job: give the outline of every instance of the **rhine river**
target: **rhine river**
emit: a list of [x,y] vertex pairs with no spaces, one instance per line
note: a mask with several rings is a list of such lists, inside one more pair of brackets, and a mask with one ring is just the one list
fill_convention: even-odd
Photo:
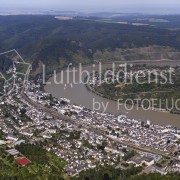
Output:
[[[59,72],[56,77],[51,77],[48,81],[49,85],[48,83],[45,87],[45,91],[52,94],[55,98],[66,98],[70,100],[71,104],[75,104],[84,106],[89,109],[93,110],[93,102],[97,102],[101,103],[101,106],[99,110],[101,113],[104,109],[102,105],[103,104],[107,106],[106,112],[111,113],[117,115],[121,115],[119,114],[125,115],[129,118],[134,119],[146,122],[148,119],[152,124],[167,125],[171,125],[180,128],[180,115],[171,114],[167,112],[162,112],[150,110],[144,110],[141,108],[135,106],[132,110],[127,110],[124,105],[119,106],[116,101],[109,100],[99,96],[87,90],[87,89],[83,83],[79,83],[82,78],[82,80],[88,75],[84,72],[81,77],[79,73],[86,70],[90,73],[94,70],[99,71],[99,66],[98,64],[94,67],[91,65],[83,67],[81,71],[78,67],[75,71],[71,69],[69,73],[65,68],[63,75]],[[180,66],[180,61],[172,61],[174,62],[168,61],[149,61],[145,64],[151,65],[155,65],[162,66],[167,65],[172,66]],[[103,64],[102,69],[112,68],[112,64]],[[133,62],[139,64],[141,64],[145,62]],[[120,62],[116,62],[116,65],[120,65]],[[55,80],[59,81],[57,84]],[[128,109],[132,107],[128,106]],[[97,104],[95,107],[98,108]]]

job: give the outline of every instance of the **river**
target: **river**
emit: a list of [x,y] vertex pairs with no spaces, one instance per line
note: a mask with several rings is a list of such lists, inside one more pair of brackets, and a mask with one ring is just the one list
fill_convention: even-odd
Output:
[[[88,72],[92,72],[92,69],[98,71],[100,66],[96,65],[95,67],[91,66],[86,66],[81,69],[76,67],[76,71],[75,71],[71,69],[69,73],[65,72],[63,75],[60,73],[57,74],[56,78],[54,76],[49,79],[47,83],[50,83],[45,86],[45,91],[52,94],[54,97],[59,98],[66,98],[71,100],[71,103],[84,106],[91,110],[95,109],[93,107],[94,102],[98,102],[101,103],[101,108],[98,110],[102,112],[104,109],[102,105],[103,104],[108,106],[107,107],[106,112],[118,115],[122,114],[127,116],[128,118],[135,119],[137,120],[146,122],[148,119],[151,123],[155,124],[164,125],[172,125],[172,126],[180,128],[180,115],[171,114],[167,112],[159,112],[151,110],[144,110],[138,107],[134,107],[134,108],[130,110],[127,110],[127,108],[123,105],[119,106],[117,102],[116,101],[112,101],[99,96],[87,90],[87,89],[83,83],[79,83],[75,84],[72,82],[79,81],[80,77],[83,79],[88,75],[84,72],[81,77],[79,73],[80,71],[87,70]],[[180,66],[180,61],[172,61],[174,62],[168,61],[148,61],[148,65],[155,65],[162,66],[167,65],[172,66],[176,66],[176,65]],[[103,69],[111,68],[113,64],[104,64],[103,63],[102,68]],[[63,80],[64,82],[59,83],[55,83],[54,78],[58,81]],[[143,62],[135,62],[133,63],[142,64],[146,64]],[[116,66],[117,65],[121,64],[116,62]],[[97,104],[96,104],[95,108],[98,108]],[[128,109],[132,108],[128,106]],[[69,82],[66,80],[69,79]]]

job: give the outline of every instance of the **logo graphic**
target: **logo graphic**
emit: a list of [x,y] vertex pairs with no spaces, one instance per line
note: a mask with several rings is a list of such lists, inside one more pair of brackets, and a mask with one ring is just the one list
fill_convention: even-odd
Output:
[[1,53],[0,54],[0,98],[11,95],[20,93],[22,91],[27,89],[28,85],[28,80],[30,72],[32,68],[31,64],[25,62],[23,58],[20,55],[15,49]]

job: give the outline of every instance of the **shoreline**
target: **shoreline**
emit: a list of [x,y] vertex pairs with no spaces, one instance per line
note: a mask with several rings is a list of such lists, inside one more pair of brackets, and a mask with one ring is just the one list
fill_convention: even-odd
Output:
[[[102,94],[97,91],[96,91],[92,88],[90,87],[88,83],[86,84],[85,85],[86,89],[91,92],[99,96],[108,100],[111,100],[116,102],[119,100],[117,99],[109,98]],[[173,113],[170,111],[163,109],[156,108],[155,108],[152,107],[146,110],[150,110],[155,112],[159,112],[173,114],[180,115],[180,113]],[[142,109],[142,107],[141,106],[137,106],[135,103],[134,106]],[[133,104],[129,104],[127,105],[131,105]],[[85,79],[86,81],[87,76]]]
[[[117,104],[115,103],[116,99],[108,98],[105,97],[105,96],[98,93],[87,87],[87,85],[88,84],[75,86],[75,89],[70,87],[68,87],[65,92],[64,89],[64,85],[62,84],[59,86],[54,84],[53,81],[53,75],[47,79],[49,80],[47,81],[51,82],[51,86],[49,85],[44,85],[44,91],[51,94],[55,97],[59,99],[61,97],[65,97],[71,100],[71,103],[74,104],[81,105],[90,109],[92,108],[92,98],[94,97],[98,99],[99,96],[99,101],[106,104],[109,99],[109,103],[108,108],[106,112],[116,115],[121,114],[127,115],[129,119],[135,119],[139,121],[145,121],[143,122],[149,121],[153,124],[155,124],[165,126],[172,125],[170,126],[179,128],[179,115],[178,115],[174,113],[159,111],[152,110],[143,111],[141,107],[139,107],[139,111],[138,112],[135,108],[130,111],[126,111],[122,105],[118,111],[117,109]],[[83,65],[83,70],[87,70],[90,71],[92,70],[92,66],[90,65]],[[103,64],[103,68],[105,68],[110,67],[106,64]],[[73,95],[77,90],[77,96]],[[59,72],[58,76],[60,77],[61,75]],[[82,92],[84,97],[83,99],[82,97]],[[102,110],[98,111],[102,113]],[[84,81],[86,76],[84,76]],[[63,93],[59,93],[57,92],[62,92]]]

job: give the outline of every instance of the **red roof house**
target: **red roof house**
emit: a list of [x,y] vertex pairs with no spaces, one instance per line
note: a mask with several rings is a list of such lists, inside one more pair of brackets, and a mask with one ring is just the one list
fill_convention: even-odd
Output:
[[28,159],[26,158],[19,158],[21,159],[16,159],[16,160],[21,166],[25,166],[30,163],[32,162]]

